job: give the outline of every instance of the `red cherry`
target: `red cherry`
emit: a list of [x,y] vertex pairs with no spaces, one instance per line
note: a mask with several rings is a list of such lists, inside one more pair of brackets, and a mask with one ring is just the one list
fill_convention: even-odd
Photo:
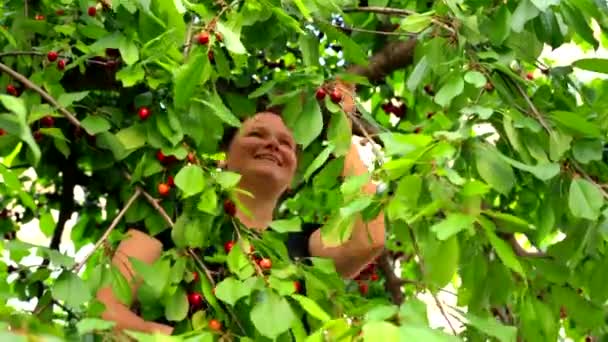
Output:
[[156,157],[159,162],[164,163],[166,159],[166,156],[162,153],[163,152],[159,149],[156,154]]
[[209,36],[208,32],[202,32],[197,36],[197,40],[199,44],[204,45],[208,44],[209,40]]
[[271,260],[266,258],[262,258],[259,262],[259,266],[263,269],[270,269],[272,266],[272,262]]
[[325,90],[322,88],[317,89],[317,90],[315,95],[316,99],[320,101],[324,99],[327,94]]
[[144,106],[139,109],[138,114],[141,120],[146,120],[150,115],[151,114],[149,109],[148,108]]
[[533,80],[534,78],[534,76],[532,72],[528,72],[526,75],[526,78],[529,80]]
[[198,272],[193,272],[192,274],[193,278],[193,282],[198,282],[200,279]]
[[217,320],[215,319],[211,319],[209,322],[209,328],[214,331],[221,331],[222,327],[221,323]]
[[7,84],[6,91],[7,93],[14,96],[18,96],[18,92],[15,86],[11,84],[9,84],[8,86]]
[[45,20],[45,16],[44,15],[36,14],[35,16],[35,20],[40,21],[41,21]]
[[57,62],[57,66],[59,70],[64,70],[66,65],[66,61],[62,59]]
[[174,179],[175,178],[171,175],[169,175],[167,179],[167,185],[169,185],[171,187],[175,186]]
[[296,293],[300,293],[301,291],[301,284],[300,282],[296,280],[293,284],[294,284],[294,288]]
[[359,290],[362,295],[366,295],[368,293],[369,289],[368,285],[365,283],[362,282],[358,284]]
[[97,10],[95,6],[92,6],[88,7],[88,8],[87,12],[89,16],[94,17],[96,16]]
[[201,307],[203,301],[203,297],[200,293],[196,292],[193,292],[188,294],[188,301],[192,309],[196,309]]
[[4,129],[0,128],[0,136],[4,136],[6,133],[6,131]]
[[235,216],[236,212],[236,206],[234,202],[230,200],[225,200],[223,204],[223,207],[226,214],[232,217]]
[[46,115],[48,116],[43,117],[40,121],[43,126],[48,127],[53,127],[54,125],[54,119],[52,116]]
[[234,247],[235,243],[234,241],[229,241],[224,244],[224,249],[226,253],[229,253],[232,249]]
[[334,89],[330,94],[330,98],[333,103],[340,103],[341,99],[342,101],[342,96],[341,92],[337,89]]
[[56,61],[58,57],[58,53],[55,51],[51,51],[47,53],[47,59],[51,62],[52,62]]
[[193,152],[189,152],[187,156],[187,158],[188,162],[193,163],[197,162],[196,161],[196,158],[194,153]]
[[164,183],[160,183],[159,185],[158,183],[158,192],[161,196],[165,197],[169,195],[170,191],[170,187],[168,184]]
[[370,279],[373,281],[378,281],[379,279],[379,278],[378,274],[374,273],[370,276]]
[[40,142],[43,138],[43,134],[39,131],[35,131],[33,134],[34,139],[38,142]]
[[61,9],[59,9],[55,11],[56,15],[60,16],[65,14],[65,10]]

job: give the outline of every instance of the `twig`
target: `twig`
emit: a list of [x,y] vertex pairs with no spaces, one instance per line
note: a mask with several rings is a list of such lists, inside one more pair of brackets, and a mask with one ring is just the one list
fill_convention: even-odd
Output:
[[595,185],[600,191],[604,197],[608,199],[608,193],[603,189],[607,186],[602,184],[601,184],[593,180],[585,170],[583,170],[581,166],[574,160],[571,161],[571,162],[580,174],[588,181]]
[[214,286],[215,288],[215,282],[209,270],[204,264],[193,249],[189,248],[186,249],[188,253],[203,270],[206,276],[210,282],[213,288]]
[[129,208],[133,203],[139,196],[141,194],[141,190],[137,187],[134,192],[125,205],[114,219],[111,224],[94,246],[93,250],[80,262],[75,265],[73,270],[76,274],[94,253],[105,241],[124,215]]
[[163,207],[159,205],[158,201],[147,192],[138,186],[137,188],[141,191],[143,195],[146,199],[159,213],[168,224],[171,227],[175,226],[172,220],[166,212]]
[[9,51],[11,52],[6,52],[0,53],[0,58],[5,57],[9,57],[26,55],[41,56],[45,56],[46,54],[42,52],[34,51]]
[[41,88],[32,82],[27,78],[11,68],[0,62],[0,71],[4,72],[8,74],[12,77],[16,79],[20,82],[41,95],[46,101],[50,103],[58,109],[72,124],[78,128],[81,128],[81,125],[74,115],[60,105],[54,98]]
[[324,20],[318,20],[318,21],[334,27],[338,29],[356,32],[368,33],[375,34],[391,36],[415,36],[418,34],[407,32],[382,31],[366,29],[354,27],[343,27]]
[[416,14],[416,12],[409,10],[393,8],[389,8],[376,6],[370,6],[366,7],[362,7],[350,8],[343,9],[343,13],[358,12],[364,12],[381,14],[392,15],[401,15],[405,16],[409,15]]
[[[408,226],[409,235],[412,241],[415,252],[420,262],[419,263],[422,274],[426,274],[426,268],[415,236],[412,228]],[[454,335],[457,335],[457,333],[446,313],[441,302],[439,300],[437,296],[431,291],[429,291],[434,299],[442,315],[447,322]]]
[[533,113],[548,133],[552,132],[551,131],[547,123],[542,116],[542,115],[538,110],[527,94],[517,82],[517,81],[512,82],[514,83],[517,88],[519,92],[525,100],[532,111]]
[[192,32],[194,24],[194,23],[192,20],[188,25],[188,26],[186,34],[186,39],[184,45],[184,49],[183,54],[184,58],[187,58],[188,57],[192,39]]
[[394,266],[389,259],[390,259],[387,249],[378,257],[378,265],[382,270],[386,278],[385,289],[391,294],[393,302],[397,305],[401,305],[404,300],[404,296],[401,287],[405,282],[397,276],[394,271]]
[[516,255],[520,257],[540,258],[544,258],[547,257],[547,254],[541,251],[533,252],[526,251],[518,242],[513,234],[510,234],[509,238],[508,239],[509,244],[511,245]]

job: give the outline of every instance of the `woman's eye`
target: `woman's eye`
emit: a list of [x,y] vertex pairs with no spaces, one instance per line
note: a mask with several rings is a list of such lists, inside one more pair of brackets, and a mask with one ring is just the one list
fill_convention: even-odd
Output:
[[263,135],[258,131],[253,131],[249,133],[249,136],[252,136],[259,137]]

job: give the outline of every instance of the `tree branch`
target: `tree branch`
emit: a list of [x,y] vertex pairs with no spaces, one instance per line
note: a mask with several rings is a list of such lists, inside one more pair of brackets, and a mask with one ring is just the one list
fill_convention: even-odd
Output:
[[41,95],[41,97],[58,109],[75,127],[81,128],[81,125],[77,118],[71,113],[60,105],[54,98],[41,88],[32,82],[27,78],[11,68],[0,62],[0,71],[4,72],[8,74],[29,88]]
[[390,293],[392,298],[393,303],[397,305],[401,305],[404,300],[404,296],[401,287],[404,283],[403,280],[396,276],[394,272],[394,264],[390,261],[390,256],[387,250],[385,250],[378,259],[378,265],[382,270],[386,278],[385,287],[386,291]]
[[406,41],[398,41],[389,43],[377,53],[370,58],[368,65],[365,66],[355,65],[347,69],[347,72],[363,76],[374,82],[381,80],[389,74],[398,69],[405,68],[413,63],[414,50],[416,45],[416,38],[412,38]]
[[538,258],[545,258],[549,256],[545,253],[540,251],[536,252],[530,252],[525,250],[518,242],[513,234],[509,234],[508,241],[517,256],[521,257]]
[[547,123],[544,119],[542,115],[538,110],[527,94],[523,89],[517,82],[518,81],[513,81],[513,82],[518,90],[518,91],[522,96],[523,97],[535,116],[548,133],[552,132],[551,131],[548,124]]
[[141,190],[136,187],[135,191],[129,199],[125,205],[114,219],[111,224],[94,246],[93,250],[80,262],[75,265],[73,270],[76,274],[94,253],[105,241],[109,236],[129,208],[134,202],[141,194]]
[[390,8],[375,6],[366,6],[368,7],[363,7],[349,8],[343,9],[343,13],[362,12],[373,13],[389,15],[398,15],[405,16],[409,15],[416,14],[416,12],[404,9]]

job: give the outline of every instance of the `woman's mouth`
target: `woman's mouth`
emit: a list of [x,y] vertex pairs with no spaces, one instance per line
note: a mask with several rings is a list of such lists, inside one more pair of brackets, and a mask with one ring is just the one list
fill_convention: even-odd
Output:
[[279,159],[275,156],[271,154],[260,154],[255,156],[255,159],[261,159],[271,161],[278,165],[278,166],[282,166],[282,164]]

